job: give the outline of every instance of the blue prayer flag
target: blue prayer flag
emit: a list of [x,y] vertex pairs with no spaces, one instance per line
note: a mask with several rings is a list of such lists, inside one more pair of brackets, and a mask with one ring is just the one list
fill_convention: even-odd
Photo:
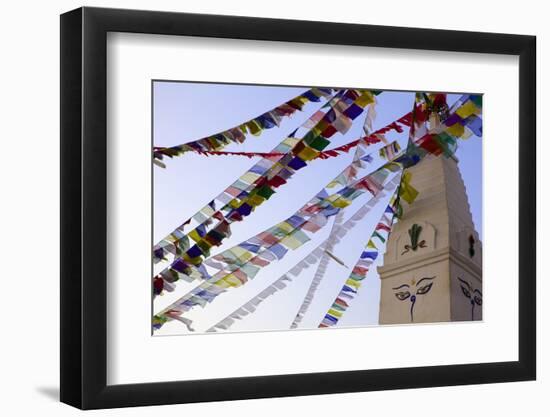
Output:
[[342,287],[342,291],[347,292],[351,292],[356,294],[357,292],[358,291],[354,289],[349,286],[345,285]]
[[361,255],[361,259],[369,259],[376,260],[378,253],[376,252],[368,251],[364,251]]
[[296,228],[302,225],[305,221],[305,219],[297,215],[294,215],[292,216],[285,221],[290,224],[294,227]]
[[482,135],[482,123],[481,119],[477,116],[476,115],[472,115],[466,119],[466,127],[472,131],[476,136],[481,137]]
[[332,207],[328,207],[321,211],[321,213],[326,217],[330,217],[335,215],[341,210],[338,208]]
[[268,248],[268,250],[274,254],[279,260],[283,258],[288,251],[289,250],[280,244],[275,244]]
[[325,319],[329,321],[329,322],[336,323],[338,322],[338,319],[330,315],[326,314],[325,317]]
[[320,98],[314,94],[314,93],[309,90],[302,94],[303,97],[305,97],[312,102],[319,102],[320,100]]
[[306,166],[307,165],[300,157],[296,156],[288,163],[288,166],[295,170],[298,170]]
[[260,249],[260,245],[253,244],[245,242],[243,242],[238,246],[244,249],[248,250],[255,253],[258,253]]

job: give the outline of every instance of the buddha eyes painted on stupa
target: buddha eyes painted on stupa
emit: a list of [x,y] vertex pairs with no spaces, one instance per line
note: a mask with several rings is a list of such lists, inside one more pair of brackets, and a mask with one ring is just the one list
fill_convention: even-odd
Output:
[[474,314],[476,306],[482,306],[482,292],[478,289],[474,288],[474,286],[469,282],[459,277],[456,278],[460,281],[460,287],[463,295],[470,300],[471,308],[471,320],[474,320]]
[[411,304],[410,305],[410,314],[411,322],[415,321],[414,320],[414,309],[417,299],[417,295],[425,295],[429,293],[432,288],[434,283],[432,281],[437,277],[425,277],[421,279],[417,282],[414,278],[409,285],[405,283],[397,287],[392,288],[395,292],[394,294],[397,299],[401,301],[409,300]]

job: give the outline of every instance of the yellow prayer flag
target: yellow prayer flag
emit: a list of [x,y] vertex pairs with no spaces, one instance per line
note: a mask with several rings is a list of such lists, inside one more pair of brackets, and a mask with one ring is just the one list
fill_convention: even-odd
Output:
[[203,207],[200,211],[200,213],[204,215],[204,216],[208,218],[212,216],[215,212],[211,207],[207,205],[208,206]]
[[176,235],[172,233],[166,237],[165,240],[172,243],[180,240],[180,236]]
[[233,199],[227,204],[231,207],[236,209],[237,208],[242,204],[242,202],[236,199]]
[[296,138],[292,137],[288,137],[283,141],[283,145],[284,144],[290,147],[294,147],[301,139]]
[[253,256],[253,254],[249,252],[247,252],[243,254],[239,256],[238,255],[238,259],[241,264],[243,264],[249,261]]
[[367,105],[371,103],[374,103],[374,98],[372,94],[370,91],[366,90],[362,92],[362,94],[355,100],[355,104],[363,108]]
[[329,123],[325,121],[322,120],[314,126],[311,130],[311,132],[315,134],[316,136],[320,135],[323,131],[329,127]]
[[455,123],[455,124],[451,126],[446,129],[447,133],[451,135],[451,136],[460,137],[464,134],[464,126],[461,126],[463,125],[459,123]]
[[198,233],[196,229],[195,229],[190,232],[189,232],[188,236],[194,241],[197,242],[202,239],[201,238],[201,237]]
[[347,279],[345,283],[346,285],[351,286],[357,289],[361,286],[361,283],[357,281],[351,279]]
[[406,201],[407,203],[412,204],[418,195],[418,191],[413,187],[407,184],[407,185],[403,186],[402,184],[400,191],[400,197]]
[[326,201],[333,203],[340,198],[340,195],[338,194],[333,194],[325,198]]
[[377,249],[377,248],[372,240],[369,240],[368,244],[367,245],[368,248]]
[[208,252],[212,246],[209,242],[203,239],[200,240],[196,242],[196,243],[199,248],[204,252]]
[[276,225],[276,227],[280,229],[287,233],[291,233],[294,229],[294,226],[293,226],[287,222],[282,222]]
[[334,317],[338,317],[338,318],[342,317],[342,312],[338,311],[334,309],[329,309],[328,314],[332,315]]
[[310,147],[306,146],[302,151],[298,153],[298,155],[302,160],[307,161],[315,159],[320,153],[320,152]]
[[412,173],[409,171],[405,171],[402,176],[401,183],[404,184],[409,184],[412,178]]
[[223,278],[223,282],[224,280],[229,286],[234,287],[238,287],[242,285],[242,282],[233,274],[229,274]]
[[240,180],[249,184],[251,184],[259,178],[260,176],[261,175],[250,172],[248,172],[246,173],[240,177]]
[[456,110],[456,114],[460,116],[460,117],[464,119],[468,117],[473,114],[477,114],[478,110],[477,106],[470,100],[469,100]]
[[271,178],[278,173],[283,169],[286,167],[284,166],[278,162],[277,162],[273,164],[273,165],[270,169],[269,173],[268,178]]
[[412,175],[409,171],[405,171],[402,177],[399,194],[401,198],[405,200],[407,203],[412,204],[418,195],[418,191],[412,186],[410,184],[411,179]]
[[351,203],[351,201],[346,199],[342,197],[340,197],[335,201],[331,204],[335,207],[340,208],[344,208],[350,205]]
[[401,168],[400,164],[396,162],[389,162],[383,166],[383,168],[388,170],[391,172],[398,172]]
[[231,248],[229,251],[237,258],[242,261],[246,261],[250,259],[252,255],[248,250],[243,248],[239,246],[238,246]]
[[257,206],[261,204],[265,201],[265,198],[257,194],[250,196],[247,199],[247,203],[252,206]]
[[225,278],[222,278],[214,283],[214,285],[221,288],[226,289],[232,286],[226,281],[225,282]]
[[284,237],[280,242],[281,244],[286,247],[294,250],[301,246],[302,244],[301,242],[291,235]]
[[259,124],[256,120],[252,120],[246,123],[246,126],[251,134],[255,136],[259,136],[261,134],[262,130],[261,126]]
[[202,258],[203,257],[199,256],[192,258],[187,255],[187,253],[184,253],[183,256],[184,260],[194,265],[198,265],[202,262]]

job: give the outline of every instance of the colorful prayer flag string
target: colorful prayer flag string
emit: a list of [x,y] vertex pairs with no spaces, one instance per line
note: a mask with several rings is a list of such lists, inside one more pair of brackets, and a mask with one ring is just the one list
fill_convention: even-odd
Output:
[[[305,316],[314,298],[318,288],[324,276],[328,263],[328,258],[321,269],[317,271],[299,308],[290,326],[291,329],[298,328],[301,322]],[[396,176],[388,183],[385,189],[390,190],[397,186],[400,177]],[[367,203],[366,205],[369,209],[375,206],[384,195],[382,194]]]
[[[307,203],[296,213],[285,222],[263,232],[258,236],[236,247],[225,251],[205,263],[209,266],[214,267],[222,261],[227,264],[231,263],[236,265],[253,257],[251,253],[253,248],[259,250],[264,242],[275,242],[276,238],[272,237],[282,235],[285,239],[281,244],[290,247],[302,244],[303,236],[298,229],[293,235],[286,236],[284,229],[288,229],[299,224],[301,229],[311,232],[315,232],[325,225],[327,217],[337,213],[339,209],[346,207],[355,198],[366,190],[375,195],[379,191],[389,172],[399,168],[388,163],[373,173],[364,177],[359,181],[347,188],[357,171],[355,167],[363,163],[358,158],[342,171],[336,178],[323,188]],[[175,283],[181,279],[190,282],[196,279],[209,279],[210,276],[204,266],[202,258],[198,263],[190,262],[186,259],[176,258],[170,265],[154,277],[153,282],[154,295],[159,295],[165,290],[169,291],[173,290]],[[325,188],[332,187],[335,181],[345,187],[330,196]],[[189,237],[198,242],[201,236],[206,238],[218,229],[206,233],[201,233],[198,238],[191,233]],[[278,246],[271,251],[283,251]],[[249,258],[243,260],[245,256]]]
[[[352,270],[318,327],[321,328],[335,326],[342,317],[354,299],[357,295],[362,282],[366,277],[370,267],[379,255],[379,251],[373,242],[376,237],[381,243],[385,243],[387,236],[390,233],[393,220],[388,220],[385,214],[388,209],[394,211],[391,201],[380,219]],[[399,190],[396,189],[392,198],[394,202]],[[384,231],[381,234],[379,229]],[[385,238],[382,234],[386,234]]]
[[304,105],[309,102],[319,102],[323,99],[329,99],[333,94],[343,90],[328,88],[311,88],[305,92],[265,113],[240,125],[216,134],[207,137],[183,144],[170,147],[155,147],[153,150],[153,162],[158,166],[164,168],[163,158],[167,157],[171,158],[182,155],[183,153],[191,151],[196,152],[219,151],[228,145],[234,143],[243,143],[246,139],[247,135],[259,136],[263,130],[270,129],[279,125],[283,118],[291,116],[297,111],[301,111]]
[[[184,278],[188,281],[208,277],[206,271],[200,262],[195,263],[191,262],[185,262],[185,259],[177,258],[173,263],[169,269],[165,270],[155,278],[153,286],[156,294],[160,293],[165,289],[170,290],[174,282],[180,278]],[[407,153],[403,156],[396,158],[395,161],[406,167],[416,164],[426,153],[418,153],[420,147],[416,146],[409,146]],[[400,188],[401,197],[410,204],[414,201],[418,193],[410,184],[410,173],[406,173],[403,177],[403,182]],[[201,242],[196,242],[198,243],[187,252],[188,257],[196,254],[195,258],[200,257],[203,248],[209,249],[208,243],[200,245]],[[424,122],[428,119],[428,115],[418,111],[418,105],[415,111],[417,113],[415,127],[417,132]],[[195,234],[190,234],[193,239],[198,241],[206,234],[204,231],[200,233],[194,230]],[[400,119],[400,122],[405,123],[410,121],[409,114]],[[468,98],[462,102],[471,107],[472,100]],[[329,188],[334,182],[338,183],[342,181],[341,176],[330,183]],[[222,223],[223,230],[229,230],[229,224]],[[346,204],[345,199],[339,198],[338,204]],[[365,186],[368,187],[374,184],[369,184],[369,180],[365,179]],[[220,229],[212,230],[211,234],[216,235]],[[462,110],[463,105],[456,107],[458,112]],[[386,148],[391,148],[393,144],[389,144]],[[208,240],[208,235],[205,240]]]
[[[284,257],[289,249],[294,249],[302,245],[302,239],[294,246],[288,246],[286,239],[302,229],[314,233],[320,229],[316,227],[309,230],[305,226],[309,222],[302,217],[307,213],[314,214],[317,218],[323,217],[325,225],[327,218],[338,213],[341,208],[336,208],[332,203],[339,200],[331,196],[347,194],[351,201],[368,190],[375,198],[387,187],[380,185],[370,190],[365,184],[366,179],[370,179],[373,183],[386,177],[393,171],[393,167],[388,168],[387,164],[373,173],[355,182],[337,193],[322,199],[315,203],[308,203],[300,210],[284,222],[279,224],[268,233],[263,232],[243,243],[250,245],[250,249],[245,249],[240,245],[224,252],[216,260],[222,262],[222,271],[203,282],[188,293],[156,315],[164,317],[166,312],[181,314],[198,305],[203,307],[212,301],[220,294],[231,288],[239,287],[255,276],[260,268]],[[163,323],[158,322],[156,328],[160,328]],[[349,190],[354,190],[350,195]]]
[[[462,95],[450,117],[444,118],[443,125],[440,120],[446,109],[446,100],[441,93],[432,95],[424,95],[421,105],[415,106],[414,121],[411,130],[414,143],[430,153],[437,155],[443,154],[448,157],[453,155],[456,149],[453,136],[463,137],[465,133],[463,127],[466,126],[474,133],[478,125],[477,116],[481,111],[481,96]],[[374,242],[375,237],[383,244],[386,240],[380,231],[390,234],[392,221],[389,225],[385,213],[389,211],[397,214],[400,198],[412,205],[419,192],[410,184],[412,174],[408,171],[404,171],[393,202],[386,209],[367,243],[365,248],[340,292],[322,320],[318,327],[330,327],[337,324],[357,294],[362,282],[365,278],[369,267],[376,259],[378,255],[378,250]],[[419,129],[425,129],[422,134],[418,134]],[[474,134],[481,136],[481,129]],[[468,120],[472,116],[476,117]]]
[[[261,205],[274,193],[275,189],[286,183],[297,171],[303,168],[330,143],[330,137],[338,131],[345,132],[351,125],[351,119],[342,126],[337,124],[337,120],[347,120],[346,110],[352,107],[356,109],[353,114],[356,118],[362,108],[355,103],[365,103],[364,97],[373,97],[369,91],[345,90],[333,105],[331,101],[325,110],[319,110],[305,122],[303,127],[309,129],[302,139],[295,138],[295,133],[278,145],[274,150],[284,157],[264,158],[254,166],[214,200],[160,241],[153,249],[153,258],[155,263],[162,261],[170,253],[190,263],[199,262],[208,252],[208,247],[220,245],[221,241],[230,235],[230,224],[242,220],[253,212],[257,206]],[[184,233],[184,227],[194,220],[198,224],[191,233]],[[188,234],[195,242],[194,246],[189,240]]]
[[[258,306],[270,296],[277,292],[287,288],[287,283],[292,282],[295,278],[299,278],[302,272],[319,262],[327,251],[326,247],[331,239],[337,244],[346,236],[348,232],[370,212],[371,208],[379,202],[386,194],[380,194],[366,203],[360,208],[347,220],[342,224],[336,226],[333,233],[302,259],[293,266],[283,275],[257,295],[249,300],[227,316],[210,327],[206,332],[214,332],[222,330],[227,331],[235,322],[255,312]],[[392,184],[395,186],[394,182],[388,185],[388,189],[391,189]]]
[[[259,268],[272,261],[284,257],[287,250],[299,247],[309,240],[307,234],[299,233],[301,228],[307,231],[305,224],[311,223],[312,233],[324,225],[309,221],[313,219],[325,219],[338,213],[350,204],[357,195],[357,188],[371,192],[375,197],[381,190],[381,185],[388,173],[378,177],[374,176],[378,171],[369,176],[365,177],[334,194],[321,193],[300,210],[299,215],[305,222],[300,223],[300,219],[294,218],[294,224],[289,217],[286,225],[280,224],[263,237],[268,246],[248,241],[241,248],[243,252],[220,258],[223,271],[208,279],[181,299],[154,317],[153,324],[157,329],[167,321],[174,319],[180,320],[190,328],[190,320],[180,316],[183,312],[197,305],[204,306],[229,288],[241,285],[256,274]],[[385,164],[385,169],[394,172],[396,168],[407,168],[416,164],[428,153],[450,157],[455,153],[457,137],[464,139],[472,134],[481,135],[480,121],[481,109],[481,100],[480,96],[464,95],[449,111],[440,95],[430,95],[422,94],[412,114],[406,116],[411,127],[411,140],[405,152],[400,155],[394,154],[399,151],[387,146],[381,154],[394,163]],[[410,184],[410,174],[405,170],[399,188],[398,197],[392,210],[397,216],[400,209],[399,204],[400,198],[412,204],[418,193]],[[330,110],[337,110],[343,113],[352,108],[345,116],[351,120],[359,114],[354,106],[358,97],[344,96]],[[374,239],[383,240],[389,226],[381,221],[376,227],[366,246],[371,249],[376,248]],[[208,233],[206,221],[188,234],[200,249],[205,249],[198,244]],[[203,279],[205,270],[202,261],[192,266],[199,271],[199,276]],[[292,169],[301,169],[308,163],[290,151],[291,158],[288,165],[298,157],[305,164]],[[372,260],[372,251],[365,250],[363,259]],[[248,252],[254,254],[248,260],[242,259],[242,255]],[[343,123],[341,127],[348,130],[351,125]],[[335,313],[329,311],[333,318],[338,316],[338,309]],[[255,259],[260,264],[254,265],[251,259]],[[460,124],[466,129],[457,128],[456,123]],[[157,285],[157,277],[154,284],[156,289],[162,285]],[[276,239],[268,243],[270,235]],[[163,285],[167,282],[162,275]],[[214,210],[215,204],[208,204]],[[206,288],[200,288],[204,284],[208,284]],[[252,211],[245,211],[247,216]],[[211,217],[216,219],[215,212]],[[271,254],[265,259],[266,253]],[[257,255],[261,252],[264,257]],[[227,227],[229,232],[229,221]]]

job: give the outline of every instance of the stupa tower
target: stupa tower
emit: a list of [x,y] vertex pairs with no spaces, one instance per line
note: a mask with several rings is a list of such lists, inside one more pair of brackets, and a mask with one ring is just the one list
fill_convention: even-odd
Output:
[[379,324],[390,324],[482,320],[482,246],[473,223],[465,187],[455,159],[451,158],[428,156],[419,163],[408,169],[412,174],[411,185],[419,191],[419,195],[411,205],[403,204],[403,216],[394,226],[388,241],[383,266],[378,268],[381,281]]

